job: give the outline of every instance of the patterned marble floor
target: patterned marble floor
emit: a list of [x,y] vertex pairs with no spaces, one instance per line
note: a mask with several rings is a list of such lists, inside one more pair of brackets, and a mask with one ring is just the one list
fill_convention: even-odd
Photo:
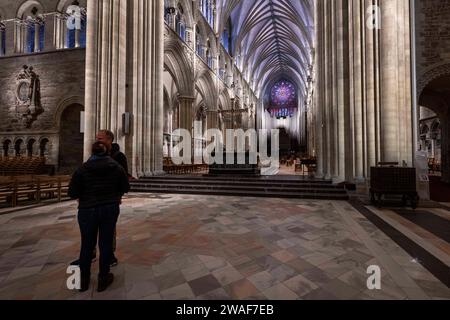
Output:
[[[116,280],[110,289],[100,294],[95,291],[95,276],[90,291],[82,294],[66,289],[68,263],[79,254],[79,234],[76,218],[76,202],[69,202],[0,215],[0,299],[249,299],[253,300],[276,299],[450,299],[450,290],[370,222],[347,202],[179,195],[148,195],[132,194],[125,199],[118,227],[118,251],[119,265],[113,269]],[[368,277],[366,270],[369,265],[378,265],[381,269],[382,290],[368,290],[366,283]],[[98,270],[96,263],[92,274]]]

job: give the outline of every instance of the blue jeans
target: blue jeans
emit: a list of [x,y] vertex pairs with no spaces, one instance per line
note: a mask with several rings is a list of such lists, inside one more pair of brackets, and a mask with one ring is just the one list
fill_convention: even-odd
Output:
[[114,233],[119,215],[120,211],[120,207],[118,203],[116,204],[108,205],[87,209],[79,209],[78,218],[81,234],[80,268],[82,277],[90,277],[90,273],[92,257],[92,252],[96,247],[98,238],[100,254],[99,263],[99,276],[103,277],[110,273],[110,264],[113,254],[113,243]]

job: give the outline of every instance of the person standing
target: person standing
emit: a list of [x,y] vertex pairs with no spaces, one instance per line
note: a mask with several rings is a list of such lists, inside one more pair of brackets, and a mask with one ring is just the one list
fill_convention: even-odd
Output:
[[78,219],[81,235],[81,246],[79,262],[81,274],[81,292],[87,291],[90,286],[92,253],[97,244],[97,236],[100,250],[98,284],[97,292],[102,292],[113,282],[114,276],[110,271],[110,263],[113,256],[113,244],[114,232],[120,212],[120,206],[123,195],[129,192],[130,186],[126,172],[120,165],[109,156],[107,145],[101,142],[96,142],[92,148],[92,157],[74,173],[69,186],[69,197],[79,201],[78,214]]
[[[117,162],[124,170],[130,179],[130,175],[128,171],[128,163],[127,158],[123,152],[121,152],[119,144],[114,143],[115,137],[113,133],[109,130],[100,130],[96,136],[96,141],[104,143],[107,147],[109,156]],[[111,266],[115,266],[118,264],[118,260],[115,255],[117,244],[117,233],[114,229],[113,248],[113,255],[111,261]]]
[[107,146],[109,155],[117,162],[121,165],[127,174],[129,176],[130,176],[128,170],[128,162],[127,158],[123,152],[121,152],[119,144],[115,143],[114,144],[115,137],[113,133],[111,131],[107,130],[100,130],[96,135],[96,141],[104,143]]
[[[108,155],[114,160],[123,168],[127,175],[130,180],[131,176],[128,172],[128,161],[126,155],[122,152],[121,152],[119,144],[114,143],[115,137],[113,133],[109,130],[100,130],[96,135],[96,141],[102,143],[106,146]],[[117,266],[118,260],[116,256],[115,256],[117,240],[116,233],[116,229],[114,230],[113,245],[113,253],[110,264],[111,267]],[[96,258],[96,248],[94,248],[92,254],[91,260],[94,262]],[[80,261],[77,259],[70,264],[72,265],[79,265]]]

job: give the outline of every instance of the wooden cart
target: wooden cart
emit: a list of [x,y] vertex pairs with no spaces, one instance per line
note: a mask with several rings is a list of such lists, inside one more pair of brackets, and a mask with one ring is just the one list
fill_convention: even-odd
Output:
[[382,195],[401,195],[404,207],[409,199],[412,208],[416,210],[419,199],[416,184],[416,168],[392,167],[371,167],[371,184],[370,191],[372,203],[380,207],[382,203]]

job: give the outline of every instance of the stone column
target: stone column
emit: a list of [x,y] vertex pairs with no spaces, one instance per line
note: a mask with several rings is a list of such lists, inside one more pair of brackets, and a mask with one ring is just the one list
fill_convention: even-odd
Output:
[[12,40],[15,47],[14,52],[15,53],[23,53],[26,51],[25,44],[27,40],[27,29],[28,27],[26,22],[22,20],[17,20],[15,23],[15,29],[13,37],[12,35]]
[[[380,159],[379,146],[379,132],[378,127],[379,123],[378,119],[379,107],[379,89],[378,87],[379,71],[376,66],[378,54],[376,41],[379,30],[375,29],[369,29],[366,24],[366,20],[364,18],[363,39],[363,53],[362,57],[364,86],[363,89],[363,125],[365,128],[364,141],[364,150],[366,161],[365,160],[364,177],[367,178],[370,174],[370,167],[375,166]],[[373,0],[363,0],[364,10],[361,10],[361,16],[365,17],[366,9],[373,5]]]
[[95,140],[95,136],[97,128],[98,116],[97,110],[98,108],[97,94],[98,96],[97,88],[99,80],[99,76],[97,73],[99,43],[99,39],[97,37],[101,22],[100,7],[100,1],[90,0],[87,3],[88,20],[87,33],[86,64],[85,77],[85,110],[84,157],[86,161],[90,155],[90,147]]
[[193,133],[193,124],[194,114],[193,105],[195,98],[193,97],[181,96],[178,98],[179,102],[179,111],[180,121],[179,121],[181,129],[185,129],[192,133]]
[[132,62],[131,69],[128,73],[128,78],[131,86],[129,101],[133,102],[134,126],[132,141],[132,162],[134,174],[138,177],[156,175],[163,173],[163,82],[162,78],[164,59],[163,53],[164,49],[163,33],[164,29],[163,1],[134,0],[130,2],[130,15],[129,24],[132,29],[132,41],[128,43],[128,47],[132,54],[131,58]]
[[[317,120],[315,145],[318,157],[318,177],[333,178],[338,181],[362,181],[369,178],[369,168],[381,160],[400,162],[406,161],[408,165],[412,165],[412,127],[410,36],[410,15],[408,2],[392,0],[336,0],[316,3],[316,80],[314,114],[309,117]],[[380,7],[382,13],[381,30],[370,28],[366,23],[369,17],[367,9],[374,5]]]
[[364,85],[363,72],[363,48],[361,45],[363,38],[364,29],[366,28],[364,16],[365,8],[364,3],[359,0],[352,0],[349,4],[349,23],[350,31],[349,35],[350,41],[350,100],[352,131],[354,146],[353,150],[354,164],[353,170],[356,181],[364,181],[364,133],[363,128],[364,124],[363,115],[363,94],[362,90]]
[[62,49],[66,47],[66,41],[67,27],[66,22],[67,24],[67,19],[65,15],[58,12],[55,16],[54,28],[55,32],[55,45],[56,49]]
[[40,31],[41,23],[37,21],[35,21],[34,24],[35,31],[34,36],[34,52],[39,52],[41,51],[40,44]]
[[86,61],[86,72],[85,115],[86,119],[85,130],[85,158],[89,157],[90,147],[94,140],[96,131],[103,129],[109,129],[117,136],[116,140],[123,148],[124,136],[121,130],[122,115],[125,111],[126,45],[126,19],[127,9],[125,0],[102,0],[98,1],[88,0],[88,19]]
[[350,96],[352,88],[350,87],[349,80],[350,69],[350,55],[349,48],[350,44],[349,29],[349,0],[336,0],[337,19],[336,23],[337,41],[335,62],[336,60],[336,86],[335,86],[337,102],[336,107],[337,134],[336,153],[336,171],[334,175],[336,182],[349,181],[353,179],[353,142],[350,106]]
[[80,32],[82,32],[78,29],[76,29],[75,32],[75,47],[78,48],[80,47]]
[[218,127],[218,112],[216,111],[208,111],[207,125],[207,129],[217,129]]
[[315,153],[317,157],[317,168],[316,177],[323,178],[325,174],[325,168],[326,164],[325,155],[326,136],[324,133],[324,111],[323,111],[325,104],[325,83],[324,79],[325,71],[325,48],[324,50],[325,42],[324,38],[325,36],[325,23],[324,18],[325,2],[319,1],[316,6],[315,15],[316,39],[316,49],[315,62],[316,74],[314,108],[312,110],[313,114],[309,117],[314,118],[316,121],[310,129],[316,131],[315,136],[318,138],[314,141],[315,145],[309,147],[312,147],[311,153]]
[[13,55],[15,52],[15,41],[14,37],[16,26],[16,22],[11,20],[4,22],[5,26],[5,54],[6,56]]
[[324,14],[325,26],[325,34],[324,38],[325,46],[325,59],[324,63],[326,68],[324,76],[325,86],[325,90],[323,94],[327,96],[325,97],[324,112],[324,119],[323,123],[325,131],[325,142],[326,140],[324,155],[325,166],[324,170],[325,178],[330,180],[332,177],[334,165],[334,157],[333,157],[335,145],[333,141],[335,135],[333,131],[334,124],[333,115],[334,102],[333,95],[333,87],[334,83],[333,78],[333,62],[334,58],[333,43],[333,35],[335,30],[333,12],[334,1],[326,1]]
[[169,24],[172,29],[175,30],[176,30],[176,19],[177,9],[175,9],[170,15],[170,24]]
[[54,13],[47,15],[45,18],[45,34],[44,47],[44,51],[52,51],[56,50],[56,34],[57,18],[55,13]]
[[380,3],[382,15],[382,25],[380,34],[381,54],[380,66],[381,70],[381,135],[382,157],[383,161],[392,161],[401,163],[405,160],[411,167],[412,163],[412,143],[411,112],[412,108],[411,97],[410,60],[410,50],[409,5],[408,1],[381,0]]

